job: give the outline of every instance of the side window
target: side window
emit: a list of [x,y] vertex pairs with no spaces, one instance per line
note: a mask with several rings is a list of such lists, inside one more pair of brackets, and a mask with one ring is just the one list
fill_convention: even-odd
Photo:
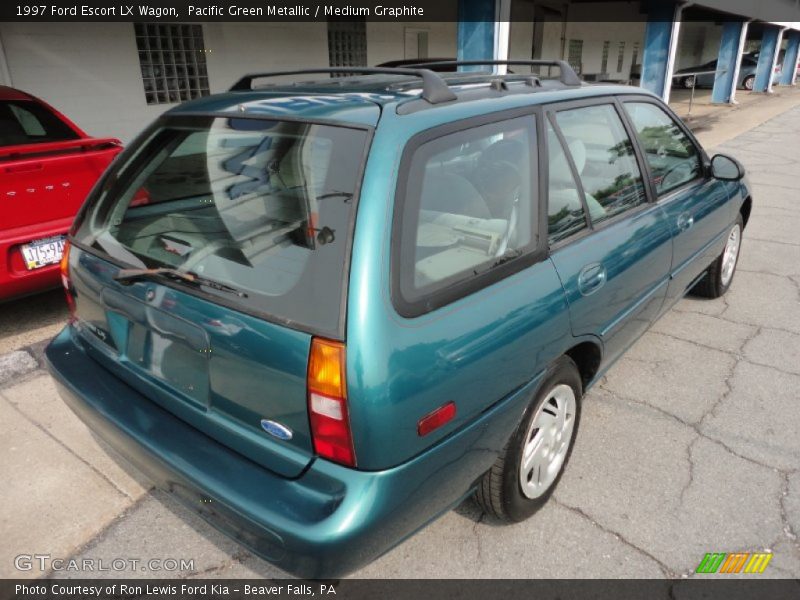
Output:
[[646,155],[654,185],[660,196],[700,176],[701,172],[701,163],[698,150],[691,140],[665,111],[656,105],[649,103],[630,102],[625,105]]
[[399,264],[400,288],[404,300],[411,302],[487,271],[537,245],[536,219],[537,205],[535,120],[532,115],[452,133],[425,143],[415,149],[405,176],[406,188],[401,224]]
[[587,206],[593,223],[598,223],[646,202],[646,192],[631,141],[613,105],[605,104],[581,108],[564,110],[557,113],[557,122],[567,143],[584,189]]
[[587,224],[585,213],[579,190],[562,145],[549,121],[547,121],[547,139],[549,160],[548,203],[548,237],[551,245],[586,228]]

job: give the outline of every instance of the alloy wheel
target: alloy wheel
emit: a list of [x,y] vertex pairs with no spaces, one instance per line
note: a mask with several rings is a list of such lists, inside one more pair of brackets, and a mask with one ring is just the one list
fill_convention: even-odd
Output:
[[529,498],[538,498],[548,490],[558,476],[566,457],[573,437],[577,405],[574,391],[569,385],[559,384],[552,389],[539,407],[528,429],[520,463],[519,478],[521,488],[524,495]]
[[733,276],[741,243],[741,228],[737,222],[732,229],[728,237],[722,259],[721,277],[721,282],[722,286],[727,287]]

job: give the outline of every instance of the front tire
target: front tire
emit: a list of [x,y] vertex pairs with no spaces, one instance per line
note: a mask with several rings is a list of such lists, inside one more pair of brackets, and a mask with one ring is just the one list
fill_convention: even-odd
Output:
[[742,84],[744,89],[748,91],[752,91],[754,87],[755,76],[754,75],[750,75],[744,79]]
[[544,505],[552,494],[570,457],[579,422],[582,391],[581,377],[575,363],[568,356],[562,356],[553,364],[510,440],[491,468],[483,477],[476,493],[476,500],[486,513],[505,521],[517,522],[528,518]]
[[698,283],[692,291],[696,295],[708,298],[718,298],[727,292],[732,282],[740,253],[743,229],[743,219],[740,213],[729,233],[724,250],[708,269],[705,276]]

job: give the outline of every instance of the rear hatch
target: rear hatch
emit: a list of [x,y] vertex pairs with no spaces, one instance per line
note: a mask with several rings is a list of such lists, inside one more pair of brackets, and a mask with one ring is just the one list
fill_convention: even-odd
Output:
[[174,116],[162,118],[124,154],[87,203],[76,223],[69,266],[79,335],[98,362],[160,405],[214,438],[283,476],[298,476],[313,456],[307,409],[306,378],[312,336],[342,339],[345,285],[355,197],[366,150],[367,131],[361,128],[239,117]]

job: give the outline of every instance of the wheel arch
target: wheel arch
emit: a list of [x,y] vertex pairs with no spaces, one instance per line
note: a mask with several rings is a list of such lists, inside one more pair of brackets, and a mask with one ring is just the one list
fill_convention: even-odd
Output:
[[742,215],[743,223],[743,227],[746,228],[749,220],[752,208],[752,199],[749,195],[744,201],[740,208],[740,214]]
[[602,350],[599,344],[591,341],[583,341],[569,348],[564,354],[572,359],[578,368],[583,386],[585,390],[589,383],[592,381],[599,370],[602,360]]

